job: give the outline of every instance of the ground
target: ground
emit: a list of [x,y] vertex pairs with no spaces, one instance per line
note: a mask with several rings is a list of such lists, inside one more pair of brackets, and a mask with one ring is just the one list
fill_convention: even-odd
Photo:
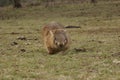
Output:
[[[67,5],[57,6],[55,9],[54,7],[50,8],[44,8],[43,6],[29,7],[24,7],[21,9],[14,9],[11,7],[0,8],[0,64],[0,80],[120,80],[120,24],[120,13],[119,15],[120,10],[119,1],[113,3],[109,2],[107,3],[101,2],[94,5],[88,3]],[[41,34],[41,30],[42,26],[51,21],[56,21],[61,23],[66,26],[71,25],[79,26],[82,28],[72,29],[66,29],[69,33],[72,42],[70,48],[63,54],[61,53],[53,55],[49,55],[44,48]]]

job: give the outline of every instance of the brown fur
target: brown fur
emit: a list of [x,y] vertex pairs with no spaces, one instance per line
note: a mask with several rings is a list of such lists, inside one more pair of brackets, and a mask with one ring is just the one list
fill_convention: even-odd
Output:
[[54,54],[58,52],[67,50],[69,46],[70,42],[70,40],[64,28],[64,26],[56,22],[52,22],[50,23],[45,26],[44,25],[42,32],[43,30],[42,34],[43,32],[44,43],[47,50],[49,54]]

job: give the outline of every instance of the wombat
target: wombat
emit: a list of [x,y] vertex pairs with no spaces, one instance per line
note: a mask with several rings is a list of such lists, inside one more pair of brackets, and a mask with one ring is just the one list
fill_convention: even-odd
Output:
[[50,22],[50,23],[44,26],[42,30],[43,32],[42,31],[43,35],[44,43],[47,50],[49,54],[53,54],[58,53],[58,52],[67,50],[69,48],[70,40],[70,39],[63,25],[59,23],[55,22]]

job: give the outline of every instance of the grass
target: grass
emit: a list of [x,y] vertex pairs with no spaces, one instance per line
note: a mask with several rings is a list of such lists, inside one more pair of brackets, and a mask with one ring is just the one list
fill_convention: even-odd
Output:
[[[120,3],[119,1],[114,3],[110,2],[109,3],[99,2],[96,6],[86,3],[79,5],[80,4],[74,5],[75,4],[69,5],[70,4],[67,5],[59,6],[55,8],[45,8],[41,6],[33,7],[25,7],[21,9],[14,9],[10,7],[0,8],[1,11],[0,16],[0,80],[118,80],[120,79],[119,74],[120,76],[120,61],[119,63],[120,57],[120,19],[119,10],[120,6],[117,5],[120,4]],[[64,54],[48,55],[45,50],[43,46],[43,43],[41,35],[41,28],[42,26],[51,21],[57,21],[65,25],[74,25],[81,26],[81,28],[79,29],[68,29],[70,35],[72,40],[71,48]],[[83,49],[85,49],[85,51],[75,51],[74,48]],[[18,39],[22,37],[26,39]]]

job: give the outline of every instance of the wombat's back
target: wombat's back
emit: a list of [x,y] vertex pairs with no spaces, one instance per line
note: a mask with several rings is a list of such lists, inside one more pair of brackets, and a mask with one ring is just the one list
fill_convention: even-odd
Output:
[[44,36],[48,34],[47,33],[51,30],[62,29],[64,29],[64,26],[57,22],[53,22],[55,21],[51,22],[43,27],[43,34]]

